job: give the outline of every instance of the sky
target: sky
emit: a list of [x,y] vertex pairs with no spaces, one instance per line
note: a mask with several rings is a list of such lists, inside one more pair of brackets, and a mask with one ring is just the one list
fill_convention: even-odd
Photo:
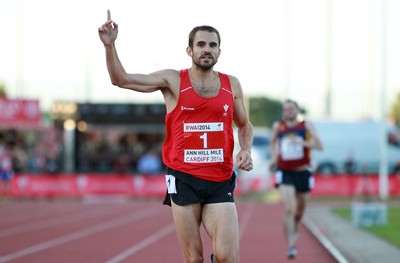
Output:
[[[0,81],[5,87],[9,97],[39,99],[43,110],[50,110],[55,101],[127,103],[162,102],[161,93],[144,94],[118,88],[110,83],[106,66],[104,49],[99,39],[97,30],[106,20],[106,10],[111,9],[112,19],[119,24],[119,34],[116,44],[118,53],[126,70],[131,73],[149,73],[166,68],[181,69],[190,67],[191,61],[186,52],[188,32],[194,27],[203,24],[212,25],[220,31],[222,52],[215,69],[239,78],[246,97],[258,97],[263,96],[278,100],[293,99],[306,109],[308,117],[319,119],[327,118],[349,120],[371,118],[379,118],[388,112],[400,90],[400,35],[398,29],[400,22],[400,1],[394,0],[209,0],[198,1],[178,0],[148,0],[144,1],[102,0],[0,0],[0,21],[2,25],[2,34],[0,40]],[[327,91],[331,92],[331,109],[327,108]]]

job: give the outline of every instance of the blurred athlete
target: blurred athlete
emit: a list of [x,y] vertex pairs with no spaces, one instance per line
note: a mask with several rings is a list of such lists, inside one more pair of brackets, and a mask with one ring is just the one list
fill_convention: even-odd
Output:
[[304,214],[309,194],[314,184],[310,165],[311,149],[323,150],[323,146],[318,134],[313,124],[309,121],[299,120],[298,116],[299,112],[298,104],[294,101],[290,100],[286,100],[283,104],[283,116],[282,120],[274,123],[272,128],[270,149],[271,155],[270,170],[276,170],[276,182],[279,187],[285,211],[284,214],[284,227],[285,235],[288,245],[288,258],[294,258],[297,254],[296,243],[298,236],[298,226]]

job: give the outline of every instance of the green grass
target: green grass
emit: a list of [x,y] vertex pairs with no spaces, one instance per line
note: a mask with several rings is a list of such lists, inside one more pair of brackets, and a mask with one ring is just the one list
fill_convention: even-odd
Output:
[[[362,227],[362,228],[387,241],[400,249],[400,208],[394,208],[388,207],[388,221],[387,225],[381,226]],[[343,218],[350,221],[351,219],[351,212],[350,208],[334,208],[333,212]]]

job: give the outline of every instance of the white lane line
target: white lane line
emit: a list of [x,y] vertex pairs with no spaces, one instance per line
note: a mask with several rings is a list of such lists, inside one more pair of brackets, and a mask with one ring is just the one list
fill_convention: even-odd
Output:
[[306,215],[303,219],[303,223],[307,228],[319,241],[330,253],[338,262],[339,263],[349,263],[349,262],[343,255],[330,241],[319,229]]
[[[26,221],[27,210],[28,212],[30,220],[40,220],[46,217],[51,216],[64,216],[69,213],[76,211],[76,208],[68,206],[63,208],[60,214],[59,210],[54,212],[53,206],[48,204],[47,208],[40,204],[29,204],[31,205],[26,205],[17,212],[13,211],[8,211],[2,208],[0,212],[0,224],[6,224],[11,222],[14,223],[21,221]],[[21,205],[22,204],[9,204],[13,206]]]
[[166,226],[157,232],[138,243],[119,254],[113,258],[107,261],[106,263],[116,263],[120,262],[129,257],[133,255],[139,251],[145,248],[151,244],[159,240],[174,231],[175,227],[174,228],[174,223],[173,223]]
[[58,219],[54,219],[42,220],[36,222],[32,222],[28,224],[13,227],[2,230],[0,230],[0,238],[2,238],[14,235],[37,230],[54,226],[61,225],[66,223],[70,223],[99,216],[114,213],[108,209],[98,208],[94,211],[92,210],[88,210],[84,212],[80,212],[77,214],[69,215]]
[[111,220],[88,228],[71,233],[67,235],[63,236],[37,244],[4,256],[0,257],[0,262],[5,262],[21,257],[41,251],[75,240],[103,231],[122,225],[130,223],[140,219],[153,216],[158,213],[161,213],[161,210],[152,208],[150,208],[144,211],[137,211],[129,215]]
[[247,203],[245,209],[245,210],[242,214],[241,220],[239,222],[239,240],[241,239],[249,223],[255,207],[255,205],[251,203]]

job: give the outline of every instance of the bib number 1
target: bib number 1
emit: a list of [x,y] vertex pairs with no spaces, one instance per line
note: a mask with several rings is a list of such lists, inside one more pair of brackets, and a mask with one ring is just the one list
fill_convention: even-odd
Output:
[[203,148],[207,148],[208,147],[207,138],[207,133],[205,133],[199,137],[203,140]]
[[223,162],[224,158],[223,153],[224,136],[223,123],[184,123],[184,162],[189,163],[212,163]]

